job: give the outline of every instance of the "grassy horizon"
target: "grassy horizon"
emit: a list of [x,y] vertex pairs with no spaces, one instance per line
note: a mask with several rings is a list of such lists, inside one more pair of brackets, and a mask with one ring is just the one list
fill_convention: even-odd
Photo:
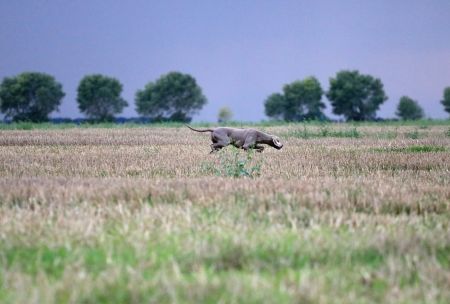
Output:
[[[313,126],[319,125],[323,126],[334,125],[347,125],[355,127],[362,126],[416,126],[421,128],[425,128],[431,126],[450,126],[450,119],[422,119],[420,120],[409,120],[405,121],[401,120],[372,121],[354,122],[313,121],[295,122],[288,122],[272,120],[254,122],[240,121],[230,121],[225,123],[205,122],[192,122],[187,124],[200,127],[221,126],[229,125],[227,126],[241,127],[252,126],[259,127],[290,126],[300,125]],[[68,123],[61,123],[43,122],[39,123],[29,122],[0,122],[0,130],[33,130],[81,128],[140,128],[144,127],[159,128],[163,127],[172,128],[182,127],[186,123],[176,122],[165,122],[145,123],[127,122],[123,123],[107,122],[84,122],[79,124],[70,122]]]

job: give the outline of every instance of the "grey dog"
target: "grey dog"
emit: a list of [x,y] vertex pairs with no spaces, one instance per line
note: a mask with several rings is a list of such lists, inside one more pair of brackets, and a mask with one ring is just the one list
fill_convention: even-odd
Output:
[[262,152],[265,148],[260,144],[266,144],[279,150],[283,147],[283,145],[277,136],[272,135],[253,129],[243,129],[224,127],[219,127],[211,129],[196,129],[186,125],[190,129],[197,132],[211,132],[211,138],[212,142],[211,147],[211,153],[217,151],[230,144],[238,148],[241,148],[247,151],[249,149],[254,149],[258,152]]

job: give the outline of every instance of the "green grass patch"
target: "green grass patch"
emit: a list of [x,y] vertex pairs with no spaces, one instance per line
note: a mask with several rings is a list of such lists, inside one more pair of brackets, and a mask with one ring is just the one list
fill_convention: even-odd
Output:
[[404,153],[424,153],[441,152],[445,152],[448,150],[447,148],[442,146],[424,145],[413,145],[415,146],[399,147],[377,148],[373,149],[373,151],[378,152],[385,152]]
[[40,272],[44,272],[48,277],[58,279],[68,265],[81,262],[86,272],[95,276],[106,270],[110,265],[135,268],[149,258],[153,261],[148,268],[143,267],[142,271],[147,271],[149,277],[158,268],[166,268],[174,261],[179,265],[181,272],[188,273],[200,267],[204,267],[215,271],[224,271],[265,272],[274,273],[283,272],[287,269],[298,269],[317,267],[354,266],[379,267],[384,261],[383,254],[375,248],[361,246],[354,248],[348,248],[344,246],[337,248],[322,246],[318,248],[309,245],[297,236],[289,233],[276,238],[267,240],[258,235],[256,241],[249,245],[239,242],[235,242],[231,236],[210,234],[197,235],[196,239],[205,241],[205,250],[195,253],[194,247],[188,249],[185,239],[188,235],[181,234],[165,239],[151,241],[147,249],[139,254],[124,240],[90,246],[75,246],[71,249],[60,246],[52,247],[35,245],[35,246],[18,245],[1,249],[2,269],[12,268],[35,276]]
[[45,246],[39,247],[15,246],[1,250],[1,254],[5,263],[7,264],[1,267],[17,267],[21,270],[34,276],[40,271],[42,271],[52,278],[59,278],[64,270],[66,264],[70,258],[70,253],[65,247],[57,247],[53,248]]
[[[229,126],[238,128],[251,127],[266,127],[289,126],[300,129],[305,126],[318,127],[322,129],[318,132],[312,132],[312,137],[355,137],[355,134],[351,135],[357,127],[362,126],[414,126],[420,129],[427,129],[433,126],[450,126],[450,120],[427,120],[405,121],[391,121],[369,122],[356,122],[338,123],[318,121],[293,122],[277,121],[274,120],[264,121],[257,122],[239,121],[232,121],[225,123],[200,122],[190,123],[190,125],[197,127]],[[176,128],[184,127],[185,123],[177,122],[166,122],[144,123],[127,122],[123,123],[105,122],[84,122],[79,124],[70,122],[62,123],[58,123],[44,122],[40,123],[26,122],[16,122],[8,123],[0,122],[0,130],[34,130],[59,129],[82,128]],[[337,125],[346,127],[345,131],[327,130]]]
[[67,129],[79,127],[76,124],[72,123],[65,123],[57,124],[46,122],[41,123],[25,122],[16,122],[14,123],[0,123],[0,130],[37,130],[58,129]]
[[136,266],[137,260],[137,254],[133,248],[123,241],[116,241],[112,244],[105,244],[94,246],[78,246],[74,245],[74,249],[70,249],[66,247],[58,246],[52,247],[44,246],[22,246],[18,245],[7,248],[0,248],[0,254],[2,267],[18,269],[35,277],[39,272],[43,272],[51,278],[59,279],[68,265],[78,262],[82,262],[84,268],[89,273],[96,275],[105,270],[108,266],[108,261],[113,264],[117,265]]
[[450,245],[448,245],[437,249],[436,252],[436,257],[441,266],[447,269],[450,269]]
[[[138,252],[125,236],[118,236],[119,227],[112,228],[92,245],[80,245],[74,241],[67,246],[51,247],[35,244],[20,244],[20,240],[10,247],[0,243],[0,269],[13,272],[17,275],[29,274],[32,282],[44,276],[52,284],[73,274],[84,273],[91,285],[87,289],[63,288],[56,290],[54,300],[58,303],[73,302],[73,295],[81,296],[82,303],[131,303],[154,302],[160,303],[179,302],[213,303],[220,302],[291,303],[300,298],[307,302],[319,299],[317,294],[304,294],[305,290],[298,289],[300,282],[312,285],[320,284],[322,292],[331,293],[339,299],[346,299],[346,292],[350,291],[361,299],[369,299],[373,301],[382,301],[389,287],[385,278],[378,276],[393,258],[400,264],[399,287],[407,289],[422,283],[413,265],[407,264],[397,251],[396,242],[391,243],[394,248],[387,250],[384,246],[374,246],[365,234],[348,230],[322,227],[309,232],[307,237],[300,231],[282,231],[276,234],[258,230],[242,231],[238,236],[233,228],[214,231],[202,226],[201,231],[196,229],[166,234],[162,231],[153,231],[155,237],[133,240],[140,244]],[[419,254],[424,250],[444,267],[448,267],[449,247],[427,248],[425,243],[412,248],[411,254]],[[0,287],[0,300],[15,302],[9,292]],[[285,291],[287,286],[297,286],[294,294]]]
[[317,129],[312,129],[308,128],[303,124],[303,128],[299,128],[290,130],[280,136],[286,137],[290,137],[303,139],[332,137],[339,138],[360,138],[361,134],[356,127],[351,128],[347,129],[334,129],[327,126],[322,126]]
[[446,119],[424,119],[420,120],[395,120],[377,121],[373,121],[351,122],[347,122],[352,124],[355,126],[399,126],[397,127],[404,126],[413,126],[417,127],[421,129],[426,129],[433,126],[441,126],[450,125],[450,120]]
[[96,123],[84,122],[79,124],[73,123],[55,123],[45,122],[41,123],[25,122],[14,122],[12,123],[0,123],[0,130],[58,130],[62,129],[83,128],[83,129],[90,128],[109,129],[132,128],[177,128],[184,127],[184,123],[171,122],[153,123],[124,123],[104,122]]
[[[232,236],[207,234],[202,237],[204,250],[196,253],[184,249],[182,238],[177,237],[157,245],[158,249],[152,248],[153,252],[157,253],[159,261],[171,261],[167,258],[169,254],[177,262],[182,272],[188,273],[200,267],[205,267],[215,272],[222,272],[235,271],[279,274],[284,273],[288,270],[294,270],[311,269],[317,267],[358,267],[379,268],[384,262],[384,254],[377,249],[369,245],[362,245],[354,247],[350,245],[347,233],[343,231],[341,238],[345,245],[336,248],[326,243],[319,247],[311,245],[294,234],[284,233],[275,238],[265,238],[260,235],[248,236],[255,239],[251,244],[236,242]],[[328,232],[319,232],[324,237]]]

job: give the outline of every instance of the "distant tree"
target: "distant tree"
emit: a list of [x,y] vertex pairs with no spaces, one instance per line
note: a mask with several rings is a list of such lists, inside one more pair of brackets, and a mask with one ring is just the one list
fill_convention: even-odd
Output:
[[299,121],[307,119],[323,119],[325,116],[321,110],[325,108],[325,104],[321,100],[323,93],[321,86],[317,79],[314,77],[309,77],[305,79],[288,84],[283,87],[283,94],[276,93],[269,96],[265,102],[265,111],[266,115],[273,118],[282,119],[289,121]]
[[330,79],[330,88],[326,95],[330,101],[333,108],[333,113],[339,115],[344,115],[347,120],[359,121],[366,120],[373,120],[376,116],[376,112],[381,104],[387,100],[387,97],[384,91],[382,83],[380,79],[376,79],[369,75],[363,75],[356,71],[341,71],[337,73],[336,77]]
[[121,96],[122,88],[122,84],[117,79],[99,74],[86,75],[79,83],[77,99],[79,110],[89,118],[101,121],[113,120],[115,114],[121,113],[128,104]]
[[322,109],[325,109],[325,104],[321,100],[323,93],[321,86],[317,79],[314,77],[309,77],[301,81],[296,81],[290,84],[285,85],[283,89],[286,109],[285,114],[286,120],[292,120],[297,121],[307,119],[318,119],[323,117]]
[[139,114],[157,121],[176,121],[187,122],[191,121],[193,115],[199,111],[207,102],[206,98],[203,94],[201,89],[197,84],[195,79],[188,74],[184,74],[177,72],[171,72],[160,77],[155,83],[151,82],[147,84],[143,90],[138,90],[136,94],[136,109]]
[[424,117],[424,112],[420,105],[419,106],[418,102],[406,96],[402,96],[404,97],[401,97],[399,103],[397,107],[396,115],[404,120],[415,120],[420,119]]
[[218,122],[220,123],[227,122],[231,120],[233,115],[232,111],[227,107],[223,107],[219,110],[218,117]]
[[285,99],[283,95],[278,93],[275,93],[268,96],[264,103],[265,109],[265,114],[269,117],[276,119],[282,120],[285,119]]
[[444,107],[444,110],[448,113],[450,114],[450,87],[446,87],[444,90],[443,99],[441,102]]
[[0,86],[0,106],[1,112],[5,114],[5,118],[11,119],[15,121],[25,121],[40,122],[48,120],[48,116],[52,111],[57,111],[62,99],[66,95],[62,90],[62,85],[55,80],[52,76],[43,73],[27,72],[14,77],[4,78]]

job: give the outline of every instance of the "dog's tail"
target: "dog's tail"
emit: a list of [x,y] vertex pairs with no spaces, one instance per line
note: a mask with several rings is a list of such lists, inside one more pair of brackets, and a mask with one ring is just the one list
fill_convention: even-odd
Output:
[[198,132],[212,132],[215,130],[211,129],[201,129],[203,130],[193,128],[190,126],[186,124],[187,127],[192,130]]

